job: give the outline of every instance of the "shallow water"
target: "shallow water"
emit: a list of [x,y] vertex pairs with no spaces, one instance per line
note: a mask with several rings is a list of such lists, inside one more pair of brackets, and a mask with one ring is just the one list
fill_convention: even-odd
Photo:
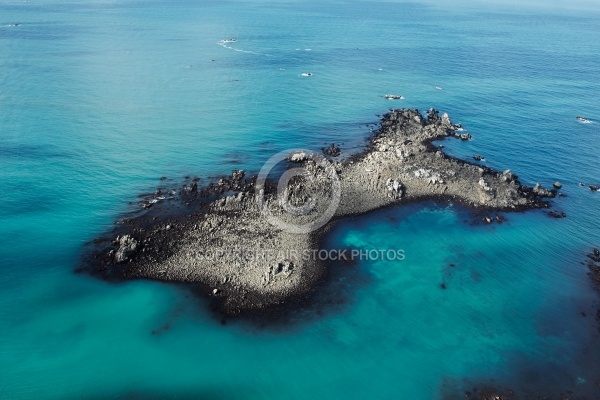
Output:
[[[490,380],[525,389],[553,386],[599,396],[593,385],[600,376],[598,338],[593,292],[582,261],[593,245],[600,245],[599,215],[600,195],[577,184],[600,184],[597,143],[600,132],[599,88],[600,15],[538,10],[453,9],[415,4],[351,2],[346,4],[243,2],[68,2],[33,1],[0,3],[0,183],[5,190],[0,213],[0,329],[0,397],[10,399],[47,398],[281,398],[326,397],[431,399],[458,392]],[[146,281],[114,285],[73,273],[85,242],[108,230],[142,193],[154,191],[163,175],[180,182],[186,174],[204,179],[240,168],[256,170],[275,152],[293,147],[316,149],[336,141],[347,152],[362,148],[372,123],[390,107],[418,107],[421,111],[433,106],[447,112],[473,135],[473,141],[444,141],[446,152],[459,157],[485,156],[485,165],[504,170],[510,167],[526,184],[562,182],[567,196],[552,202],[569,217],[555,221],[540,211],[509,215],[504,225],[472,225],[473,217],[460,207],[428,203],[388,209],[337,224],[326,242],[332,247],[403,249],[405,261],[358,263],[334,287],[341,303],[288,328],[258,329],[232,320],[223,326],[199,300],[180,288]],[[407,100],[390,101],[381,97],[386,93],[402,94]],[[224,47],[217,42],[231,36],[239,40]],[[574,115],[585,115],[594,123],[580,124]]]

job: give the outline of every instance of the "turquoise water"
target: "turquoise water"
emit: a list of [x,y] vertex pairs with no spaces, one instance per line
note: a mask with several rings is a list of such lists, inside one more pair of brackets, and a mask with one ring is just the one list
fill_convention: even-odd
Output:
[[[600,196],[577,183],[600,184],[597,143],[600,132],[600,63],[600,14],[547,9],[453,8],[414,3],[236,2],[30,1],[0,3],[0,180],[4,193],[0,216],[0,398],[216,398],[237,399],[333,397],[360,398],[462,398],[462,391],[491,380],[522,390],[559,387],[596,397],[600,352],[594,302],[598,299],[580,262],[593,245],[600,246]],[[348,152],[361,148],[377,115],[394,106],[442,109],[464,125],[474,138],[473,142],[445,141],[446,151],[461,158],[481,153],[490,167],[514,170],[526,184],[563,182],[567,197],[553,201],[569,218],[554,221],[541,212],[510,214],[504,225],[472,225],[468,211],[442,204],[392,208],[336,225],[327,245],[404,249],[405,261],[360,263],[335,278],[342,304],[285,329],[257,329],[235,321],[223,325],[211,316],[201,300],[176,287],[146,281],[114,285],[73,273],[85,243],[111,228],[139,194],[155,189],[162,175],[178,181],[188,174],[205,179],[239,168],[257,170],[275,152],[292,147],[316,148],[335,142]],[[403,94],[407,100],[392,103],[381,97],[387,93]],[[239,40],[226,48],[216,42],[231,36]],[[594,123],[581,125],[573,116],[587,115]]]

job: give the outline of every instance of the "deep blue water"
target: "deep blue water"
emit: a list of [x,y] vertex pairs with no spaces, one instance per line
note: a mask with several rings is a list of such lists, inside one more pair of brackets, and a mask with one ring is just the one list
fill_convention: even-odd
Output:
[[[600,246],[600,195],[577,184],[600,184],[597,144],[600,136],[600,15],[595,11],[447,6],[389,2],[173,2],[114,1],[56,1],[0,2],[0,184],[3,190],[0,224],[0,398],[253,398],[439,398],[491,380],[522,389],[558,388],[600,397],[595,383],[600,377],[598,326],[594,319],[598,298],[581,263],[593,245]],[[287,329],[257,329],[235,322],[222,326],[198,299],[175,287],[146,281],[115,285],[73,273],[85,243],[111,228],[139,194],[155,189],[162,175],[179,181],[189,174],[205,179],[239,168],[256,171],[274,153],[294,146],[316,149],[335,141],[347,152],[359,150],[369,135],[369,125],[390,107],[437,108],[447,112],[474,136],[472,142],[444,141],[446,152],[459,157],[485,156],[487,166],[515,171],[526,184],[562,182],[567,197],[554,200],[555,207],[569,217],[555,221],[539,211],[510,215],[504,225],[472,225],[468,210],[444,204],[427,204],[383,210],[336,225],[326,243],[331,246],[404,249],[405,261],[360,263],[336,278],[342,305]],[[407,98],[393,103],[381,97],[390,92]],[[594,122],[581,125],[574,116],[585,115]],[[217,42],[232,36],[239,41],[223,46]]]

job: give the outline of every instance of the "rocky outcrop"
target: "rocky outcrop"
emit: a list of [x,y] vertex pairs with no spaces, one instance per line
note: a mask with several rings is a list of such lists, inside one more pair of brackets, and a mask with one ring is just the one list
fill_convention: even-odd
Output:
[[341,149],[334,144],[332,143],[329,147],[325,148],[322,148],[323,153],[332,157],[337,157],[341,155]]
[[[306,296],[325,275],[325,261],[313,256],[331,223],[345,217],[365,213],[394,204],[431,199],[461,203],[471,207],[497,211],[515,211],[549,206],[542,198],[554,194],[538,185],[534,188],[523,187],[509,169],[503,173],[448,156],[431,143],[448,137],[464,138],[459,125],[453,125],[448,115],[431,108],[424,118],[418,110],[395,109],[381,117],[380,128],[374,133],[366,150],[346,160],[329,162],[315,153],[295,152],[287,157],[303,174],[288,180],[285,187],[277,188],[277,180],[258,185],[256,177],[247,178],[241,169],[206,186],[187,182],[177,194],[171,189],[161,189],[152,199],[164,198],[158,204],[164,211],[168,204],[179,204],[180,213],[171,213],[168,218],[156,213],[156,206],[147,215],[132,219],[120,227],[119,238],[96,253],[96,273],[113,278],[132,279],[138,278],[191,283],[199,287],[201,292],[218,302],[220,311],[230,314],[276,307],[295,298]],[[312,230],[293,229],[313,223],[316,217],[327,214],[336,195],[340,204],[331,211],[331,221]],[[486,224],[494,222],[493,217],[487,217]]]
[[131,259],[139,248],[139,244],[134,238],[129,235],[125,235],[117,238],[118,248],[114,255],[115,263],[121,263],[132,260]]
[[402,197],[403,193],[403,189],[402,184],[398,181],[391,178],[389,178],[386,182],[386,187],[389,193],[389,196],[394,199],[399,199]]
[[553,218],[558,219],[566,218],[567,216],[568,215],[564,212],[561,212],[554,210],[548,212],[548,215]]
[[556,193],[555,191],[546,189],[541,186],[538,181],[534,187],[533,190],[534,193],[542,197],[555,197]]
[[[588,273],[596,290],[600,292],[600,249],[595,247],[587,256],[587,264],[589,272]],[[600,307],[597,312],[597,321],[600,323]],[[598,330],[600,333],[600,324]]]

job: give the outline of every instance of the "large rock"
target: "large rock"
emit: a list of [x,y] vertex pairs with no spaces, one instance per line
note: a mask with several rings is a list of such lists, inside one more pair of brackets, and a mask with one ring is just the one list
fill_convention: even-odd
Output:
[[592,260],[597,263],[600,262],[600,250],[597,248],[593,248],[592,253],[588,254],[588,257]]
[[[331,163],[338,173],[339,188],[332,184],[325,159],[310,151],[289,151],[286,155],[295,162],[301,162],[307,178],[288,181],[287,194],[275,189],[277,181],[270,181],[263,187],[264,207],[259,207],[254,200],[255,189],[251,178],[245,182],[240,171],[198,190],[202,193],[224,195],[205,205],[189,207],[189,214],[178,220],[176,225],[163,217],[153,222],[144,219],[134,220],[126,226],[130,235],[118,239],[110,256],[98,257],[107,272],[117,261],[122,263],[115,269],[128,279],[140,278],[202,284],[208,294],[217,289],[219,310],[231,315],[248,312],[278,310],[286,300],[294,301],[315,288],[327,272],[326,263],[314,256],[307,260],[302,256],[311,252],[331,225],[316,226],[320,216],[339,219],[362,214],[400,202],[443,199],[489,210],[522,210],[547,206],[530,188],[523,187],[510,172],[504,174],[436,153],[432,143],[449,134],[440,120],[424,123],[417,110],[394,110],[382,118],[381,129],[374,133],[367,149],[348,160]],[[227,191],[235,189],[237,180],[249,188],[233,196]],[[278,223],[266,222],[262,208]],[[327,215],[331,204],[334,211],[332,216]],[[490,213],[486,222],[494,223]],[[307,226],[315,230],[296,229]],[[167,224],[173,224],[170,230],[165,229]],[[430,119],[436,118],[432,109]]]
[[341,153],[341,149],[339,147],[332,143],[329,147],[326,148],[322,148],[323,153],[330,156],[334,157],[338,157]]
[[548,190],[542,187],[539,183],[539,182],[533,187],[533,192],[539,196],[544,197],[554,197],[556,193],[554,191]]
[[442,126],[448,129],[451,128],[452,128],[452,124],[448,114],[446,113],[445,112],[442,116]]
[[300,163],[308,160],[309,159],[309,155],[307,153],[303,152],[295,152],[297,153],[292,153],[289,157],[289,161],[296,163]]
[[[430,108],[427,113],[428,121],[429,122],[434,122],[438,120],[439,120],[439,111],[435,110],[434,108]],[[447,115],[446,113],[445,115]]]
[[413,155],[411,151],[404,146],[406,145],[402,145],[402,146],[396,149],[396,154],[398,158],[403,159],[411,157]]
[[403,187],[402,183],[396,180],[389,178],[386,182],[386,187],[388,191],[391,198],[398,199],[402,197],[403,193]]
[[245,171],[243,170],[233,170],[232,173],[232,180],[235,181],[239,181],[243,179],[245,175]]
[[115,254],[115,261],[118,263],[126,262],[132,257],[139,248],[139,244],[134,238],[129,235],[125,235],[119,239],[119,247]]
[[505,182],[509,182],[513,181],[516,177],[511,171],[512,170],[506,170],[502,173],[501,177],[501,181]]

